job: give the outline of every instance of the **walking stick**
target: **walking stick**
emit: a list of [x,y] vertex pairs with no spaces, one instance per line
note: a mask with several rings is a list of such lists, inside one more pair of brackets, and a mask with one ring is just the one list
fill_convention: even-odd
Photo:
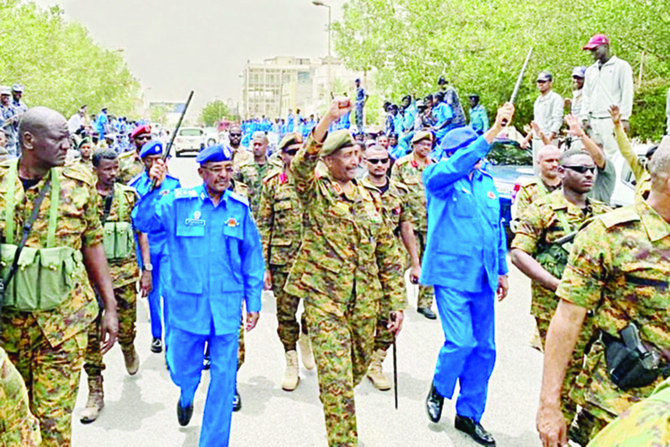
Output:
[[392,345],[393,361],[393,383],[394,389],[395,409],[398,410],[398,386],[397,363],[397,359],[396,338],[394,333]]

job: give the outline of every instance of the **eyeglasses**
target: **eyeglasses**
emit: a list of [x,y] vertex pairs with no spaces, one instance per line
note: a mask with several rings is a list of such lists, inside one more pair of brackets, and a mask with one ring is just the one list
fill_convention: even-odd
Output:
[[587,172],[595,173],[597,168],[596,166],[570,166],[564,165],[563,168],[567,168],[572,170],[581,174],[583,174]]
[[232,137],[240,137],[243,135],[240,133],[230,133],[229,136]]
[[367,159],[367,161],[373,164],[380,164],[378,163],[384,164],[388,163],[389,159],[388,156],[387,158],[377,159],[373,158]]

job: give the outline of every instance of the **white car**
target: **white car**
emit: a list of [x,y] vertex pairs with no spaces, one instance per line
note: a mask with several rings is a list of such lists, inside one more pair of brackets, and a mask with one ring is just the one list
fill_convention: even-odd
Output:
[[184,127],[179,129],[178,134],[175,139],[174,146],[174,151],[176,156],[180,156],[183,152],[200,152],[206,145],[206,135],[205,130],[199,127]]
[[[611,205],[615,207],[631,205],[635,202],[635,191],[636,185],[634,175],[625,159],[618,153],[613,160],[617,175],[617,179],[611,199]],[[633,150],[639,159],[644,159],[647,152],[654,144],[637,144],[633,143]]]

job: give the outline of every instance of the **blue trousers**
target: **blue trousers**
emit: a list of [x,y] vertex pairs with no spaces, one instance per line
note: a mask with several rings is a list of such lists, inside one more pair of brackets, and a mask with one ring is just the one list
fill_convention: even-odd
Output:
[[445,337],[445,341],[439,352],[434,376],[435,389],[443,396],[451,400],[458,380],[460,388],[456,409],[457,415],[473,418],[476,422],[480,421],[486,406],[489,379],[493,370],[496,358],[494,293],[487,287],[481,292],[475,294],[435,285],[435,296],[442,326]]
[[181,390],[181,404],[186,407],[193,402],[194,396],[200,382],[203,365],[205,343],[208,343],[211,360],[210,373],[210,379],[199,442],[199,447],[222,446],[228,446],[229,442],[237,368],[238,332],[216,336],[213,332],[209,335],[201,335],[191,333],[172,327],[168,335],[168,342],[171,347],[167,352],[167,357],[171,379]]
[[[165,286],[165,278],[163,278],[167,273],[167,266],[166,262],[167,258],[162,252],[158,253],[150,252],[151,263],[153,268],[152,273],[152,281],[153,287],[148,296],[148,300],[150,313],[151,327],[152,338],[162,338],[163,332],[163,321],[167,321],[168,310],[165,301],[161,299]],[[165,314],[165,319],[163,320],[163,314]],[[167,339],[167,333],[165,338]]]

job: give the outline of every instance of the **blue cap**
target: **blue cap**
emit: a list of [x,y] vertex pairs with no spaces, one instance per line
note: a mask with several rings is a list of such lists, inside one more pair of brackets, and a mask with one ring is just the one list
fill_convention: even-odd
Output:
[[156,140],[151,140],[144,144],[139,154],[140,158],[143,158],[150,155],[158,155],[162,154],[163,150],[163,145],[160,141]]
[[231,148],[225,145],[218,144],[209,147],[203,150],[197,155],[196,160],[197,163],[202,164],[209,162],[214,162],[231,161],[233,157],[233,152]]
[[440,149],[446,153],[447,152],[455,151],[462,148],[466,147],[475,141],[478,137],[477,133],[469,126],[464,126],[453,129],[444,136],[440,146]]

